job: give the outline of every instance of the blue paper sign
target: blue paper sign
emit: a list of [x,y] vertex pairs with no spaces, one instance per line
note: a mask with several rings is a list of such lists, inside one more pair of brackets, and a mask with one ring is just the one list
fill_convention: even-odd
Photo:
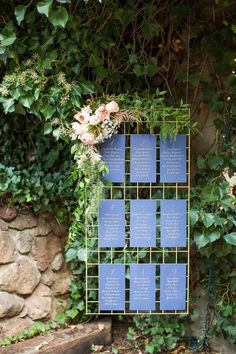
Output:
[[125,204],[124,200],[100,200],[98,224],[99,226],[99,247],[125,247]]
[[161,232],[161,247],[186,247],[186,238],[187,234],[186,230],[187,226],[187,207],[186,200],[161,200],[160,206],[161,218],[160,216]]
[[160,310],[185,310],[186,306],[186,264],[161,264],[160,267]]
[[130,166],[130,183],[151,183],[156,182],[156,136],[148,134],[131,134]]
[[110,311],[115,310],[119,311],[125,309],[125,266],[121,264],[100,264],[99,267],[99,307],[100,311]]
[[130,203],[130,247],[156,247],[156,202],[153,200],[131,200]]
[[176,141],[171,141],[169,137],[165,140],[161,139],[160,144],[160,183],[187,183],[186,164],[186,135],[180,134],[176,136]]
[[153,264],[131,264],[130,267],[130,310],[155,310],[155,296],[156,274],[156,266]]
[[105,162],[109,169],[109,171],[104,177],[104,179],[114,182],[121,183],[125,181],[125,135],[121,134],[116,135],[102,143],[100,148],[100,152]]

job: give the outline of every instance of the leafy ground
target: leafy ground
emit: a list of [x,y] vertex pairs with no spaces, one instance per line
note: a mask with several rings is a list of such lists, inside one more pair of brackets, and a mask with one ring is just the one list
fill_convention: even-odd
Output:
[[[104,346],[94,345],[92,348],[92,353],[107,354],[143,354],[148,353],[144,350],[144,346],[148,343],[148,338],[141,337],[137,338],[133,341],[127,339],[127,335],[128,329],[131,324],[129,321],[125,322],[125,321],[119,322],[121,321],[113,321],[113,343],[109,346]],[[180,342],[178,346],[174,350],[168,351],[163,351],[160,353],[167,354],[190,354],[195,352],[190,349],[186,343]],[[198,354],[216,354],[219,353],[214,351],[200,352],[199,350]]]

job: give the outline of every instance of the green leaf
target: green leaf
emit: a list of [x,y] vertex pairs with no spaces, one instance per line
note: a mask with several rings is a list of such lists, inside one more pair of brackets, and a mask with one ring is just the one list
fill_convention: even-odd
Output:
[[15,7],[15,16],[18,24],[19,26],[24,19],[25,15],[25,14],[27,7],[28,6],[23,5],[19,5]]
[[217,155],[209,155],[208,160],[209,167],[214,170],[220,166],[222,166],[224,162],[224,160],[221,156]]
[[69,248],[66,252],[65,255],[66,261],[69,262],[73,260],[77,259],[77,250],[73,248]]
[[22,97],[21,97],[19,101],[24,107],[29,108],[30,108],[34,100],[34,97],[30,94],[27,95]]
[[52,0],[45,0],[43,1],[38,3],[37,5],[37,9],[40,14],[44,14],[47,18],[49,15],[49,11],[51,7],[52,3]]
[[6,99],[2,100],[2,103],[4,110],[5,113],[13,112],[14,110],[14,104],[15,100],[12,98],[8,99]]
[[232,233],[225,235],[224,236],[224,240],[228,243],[232,245],[236,246],[236,232],[232,232]]
[[207,237],[211,243],[219,239],[221,235],[222,234],[218,231],[214,231],[209,234],[207,234]]
[[199,249],[207,245],[208,244],[213,242],[220,238],[221,235],[219,231],[214,231],[210,233],[201,234],[197,234],[194,236],[194,240],[198,248]]
[[191,224],[192,226],[196,224],[198,220],[198,211],[196,210],[191,210],[190,213],[190,218]]
[[55,11],[51,11],[49,16],[49,20],[53,25],[55,27],[61,27],[65,28],[67,21],[68,23],[69,16],[67,11],[64,7],[60,7]]
[[226,210],[228,210],[228,209],[233,207],[233,198],[231,196],[227,196],[223,198],[220,201],[221,206]]
[[154,36],[158,36],[159,32],[159,27],[157,23],[153,23],[147,22],[145,21],[143,25],[142,31],[143,33],[143,37],[147,40],[151,40]]
[[56,108],[52,106],[51,106],[48,104],[44,104],[42,108],[40,110],[41,114],[42,113],[46,120],[51,118],[54,113],[56,110]]
[[16,39],[16,35],[13,28],[9,25],[9,26],[4,27],[1,33],[0,34],[0,42],[1,46],[9,46],[14,43]]
[[207,245],[209,242],[208,238],[203,234],[197,234],[194,236],[194,240],[198,248],[199,249]]
[[87,253],[86,249],[79,249],[77,253],[78,260],[85,262],[87,259]]
[[198,169],[204,169],[205,167],[205,159],[201,156],[199,157],[198,157],[197,161],[197,165]]
[[204,214],[203,219],[203,223],[206,228],[209,228],[212,224],[213,226],[214,220],[214,215],[209,213],[205,213],[207,214]]
[[52,127],[53,129],[52,124],[53,123],[48,122],[44,124],[44,134],[46,135],[51,133],[52,131]]

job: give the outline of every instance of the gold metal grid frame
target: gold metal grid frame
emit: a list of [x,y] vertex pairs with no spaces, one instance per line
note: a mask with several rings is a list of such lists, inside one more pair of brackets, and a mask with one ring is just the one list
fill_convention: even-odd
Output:
[[[168,315],[189,314],[189,277],[190,255],[190,134],[189,130],[181,131],[182,134],[186,134],[187,179],[187,183],[159,183],[160,172],[160,133],[157,129],[153,130],[145,127],[145,122],[138,122],[132,123],[125,122],[118,133],[125,135],[125,182],[109,184],[105,185],[104,199],[120,199],[125,201],[126,237],[125,241],[126,245],[124,248],[99,248],[98,243],[98,211],[89,225],[86,221],[86,250],[87,254],[86,269],[86,313],[90,315],[120,315],[118,314],[132,315],[149,314]],[[157,137],[157,183],[129,183],[130,167],[130,134],[155,134]],[[129,201],[136,199],[148,199],[155,200],[157,204],[156,217],[157,239],[157,243],[156,247],[149,248],[129,247],[129,228],[130,222]],[[166,199],[185,199],[187,202],[187,247],[163,248],[160,247],[160,201]],[[129,310],[129,265],[134,263],[141,264],[156,264],[156,309],[151,311]],[[113,264],[124,264],[126,272],[125,299],[125,310],[121,311],[99,311],[99,278],[98,271],[99,265],[104,263]],[[160,265],[169,263],[182,264],[186,264],[187,268],[186,277],[186,305],[185,310],[160,310]],[[177,125],[178,121],[170,121],[165,123]]]

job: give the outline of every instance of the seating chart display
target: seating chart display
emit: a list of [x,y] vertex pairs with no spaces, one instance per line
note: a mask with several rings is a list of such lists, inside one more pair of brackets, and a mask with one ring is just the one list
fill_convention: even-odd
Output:
[[159,132],[143,128],[142,122],[136,122],[131,126],[125,122],[119,132],[100,146],[100,152],[109,169],[108,173],[103,177],[105,186],[97,200],[97,212],[86,224],[86,314],[92,314],[155,314],[187,314],[189,310],[189,251],[190,243],[189,239],[190,165],[190,138],[189,131],[183,132],[172,138],[162,139]]

